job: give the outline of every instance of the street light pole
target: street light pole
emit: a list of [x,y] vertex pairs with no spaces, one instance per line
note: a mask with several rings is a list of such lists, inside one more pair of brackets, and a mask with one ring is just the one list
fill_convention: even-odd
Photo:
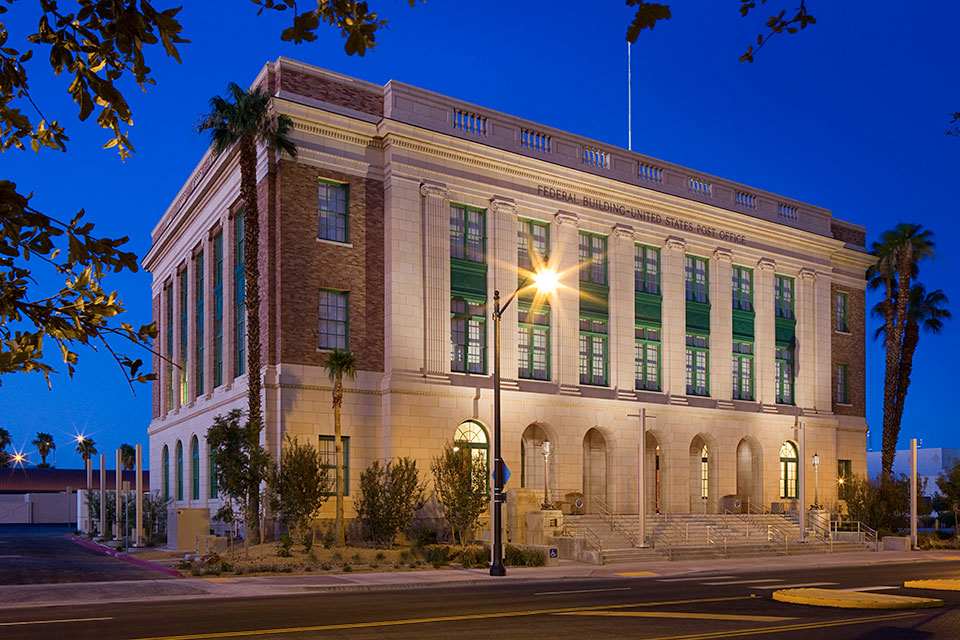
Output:
[[502,310],[500,306],[500,290],[494,290],[494,311],[493,315],[494,325],[494,463],[493,526],[492,554],[490,576],[505,576],[506,572],[502,559],[502,513],[501,506],[503,491],[503,474],[501,456],[501,391],[500,368],[500,334]]
[[543,509],[553,508],[549,495],[549,466],[548,461],[550,454],[550,441],[544,440],[541,444],[541,450],[544,460],[544,500],[542,506]]
[[813,457],[812,462],[815,472],[815,499],[814,503],[813,508],[818,510],[822,507],[819,505],[818,492],[819,465],[820,461],[818,453],[815,453]]

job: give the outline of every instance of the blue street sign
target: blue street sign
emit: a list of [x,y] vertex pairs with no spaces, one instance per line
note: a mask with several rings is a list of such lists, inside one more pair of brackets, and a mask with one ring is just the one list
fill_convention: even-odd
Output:
[[[499,465],[502,466],[503,472],[503,487],[508,482],[511,476],[510,470],[505,463],[501,460],[499,460]],[[495,487],[497,483],[497,475],[496,470],[497,464],[495,464],[493,472],[491,474]]]

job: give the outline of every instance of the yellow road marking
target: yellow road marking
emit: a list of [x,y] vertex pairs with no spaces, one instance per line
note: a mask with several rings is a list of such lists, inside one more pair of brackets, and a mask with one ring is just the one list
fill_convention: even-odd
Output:
[[216,583],[233,583],[237,581],[231,578],[219,577],[212,577],[210,578],[204,578],[205,581]]
[[948,556],[940,556],[935,559],[944,560],[960,560],[960,556],[950,555]]
[[648,640],[707,640],[717,638],[735,637],[749,635],[775,634],[784,632],[850,625],[891,620],[916,616],[918,614],[907,612],[876,616],[845,619],[824,622],[806,623],[791,625],[783,625],[735,630],[731,630],[698,634],[667,636],[645,639]]
[[554,615],[577,616],[599,616],[622,617],[667,618],[691,619],[706,620],[769,622],[779,622],[798,619],[794,617],[728,614],[717,614],[682,612],[629,611],[596,611],[594,612],[567,612]]
[[655,573],[647,571],[638,571],[636,572],[627,572],[617,573],[614,575],[625,577],[650,576],[659,575]]
[[960,580],[954,579],[929,579],[927,580],[920,580],[904,581],[904,588],[955,591],[960,591]]
[[210,633],[148,637],[136,640],[204,640],[212,638],[243,637],[276,634],[303,633],[308,632],[382,627],[443,622],[543,615],[580,611],[624,609],[635,607],[648,607],[715,602],[725,602],[749,599],[753,596],[726,597],[650,602],[639,602],[623,604],[512,611],[423,618],[336,624],[298,627],[229,631]]
[[0,626],[34,625],[75,622],[96,621],[112,620],[112,617],[93,617],[91,618],[59,619],[40,620],[11,622],[0,622]]

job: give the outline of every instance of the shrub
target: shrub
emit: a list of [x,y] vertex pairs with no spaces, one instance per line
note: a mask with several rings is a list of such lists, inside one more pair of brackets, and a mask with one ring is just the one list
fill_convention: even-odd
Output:
[[438,541],[438,535],[436,530],[427,525],[422,525],[416,529],[415,536],[415,546],[422,548],[430,545],[435,545]]
[[355,503],[356,512],[364,538],[371,541],[376,545],[389,546],[396,537],[409,526],[415,513],[424,503],[425,484],[421,483],[415,461],[408,458],[400,458],[383,466],[376,460],[361,474],[359,494]]
[[348,563],[344,563],[341,569],[345,572],[351,572],[352,570],[352,566]]
[[375,556],[375,560],[378,561],[383,561],[387,558],[386,557],[384,553],[378,551]]
[[475,567],[480,568],[484,568],[489,566],[490,549],[484,546],[472,545],[461,548],[458,557],[461,564],[464,568],[470,568]]
[[280,520],[297,540],[303,544],[308,537],[309,526],[315,516],[328,497],[330,488],[326,470],[322,463],[319,451],[315,448],[306,444],[302,445],[295,439],[288,435],[281,453],[280,464],[271,469],[271,484],[274,491],[272,505]]
[[427,561],[437,568],[449,563],[452,553],[453,548],[449,545],[435,544],[423,546],[423,552]]
[[363,558],[359,553],[355,553],[351,558],[352,563],[357,564],[364,564],[364,562]]
[[291,537],[285,534],[281,536],[277,551],[278,557],[291,557],[291,550],[293,542]]
[[489,501],[486,467],[481,464],[475,464],[469,449],[463,448],[456,449],[449,442],[438,457],[433,459],[431,467],[434,478],[434,486],[445,517],[461,544],[465,543],[467,535],[476,528],[480,516]]

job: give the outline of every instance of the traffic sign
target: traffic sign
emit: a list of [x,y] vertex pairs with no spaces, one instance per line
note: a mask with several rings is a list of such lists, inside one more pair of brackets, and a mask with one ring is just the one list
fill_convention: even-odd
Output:
[[503,482],[501,486],[505,486],[509,480],[511,475],[509,469],[502,459],[495,462],[493,473],[491,473],[495,488],[497,485],[497,473],[496,469],[498,465],[502,467],[503,471]]

